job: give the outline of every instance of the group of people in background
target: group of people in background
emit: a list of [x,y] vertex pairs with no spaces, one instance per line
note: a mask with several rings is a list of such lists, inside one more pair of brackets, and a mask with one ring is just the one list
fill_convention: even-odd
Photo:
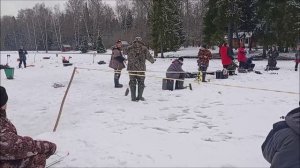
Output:
[[[118,81],[120,80],[121,72],[126,66],[128,60],[127,70],[129,71],[129,76],[130,80],[129,84],[131,93],[131,97],[132,101],[142,101],[145,99],[142,97],[145,85],[144,83],[145,79],[145,75],[146,67],[145,61],[147,60],[154,64],[154,59],[140,37],[137,37],[133,42],[133,44],[126,49],[127,54],[129,58],[126,59],[122,52],[123,51],[122,44],[121,40],[118,40],[112,48],[112,54],[109,67],[115,70],[114,77],[114,84],[115,88],[121,88],[124,86]],[[238,65],[237,65],[232,47],[229,47],[226,42],[219,46],[219,52],[221,59],[223,69],[222,73],[229,75],[236,75],[236,69],[240,73],[244,73],[249,72],[254,70],[255,64],[253,64],[253,58],[247,56],[247,52],[243,43],[242,42],[238,49],[237,56]],[[166,74],[166,78],[168,90],[179,89],[184,89],[183,80],[190,74],[182,69],[184,59],[181,57],[171,62],[173,63],[168,67]],[[202,45],[199,50],[197,63],[198,63],[198,73],[197,77],[199,78],[201,82],[207,82],[206,80],[207,70],[209,66],[209,62],[212,58],[212,54],[206,45]],[[268,62],[266,70],[276,70],[280,69],[276,67],[277,63],[276,59],[278,58],[279,52],[274,45],[268,52]],[[296,60],[295,71],[297,71],[300,60],[300,47],[296,54]],[[136,94],[136,85],[138,90],[138,94]]]
[[[6,113],[7,107],[8,96],[4,87],[0,86],[0,168],[28,167],[45,167],[47,159],[56,152],[56,145],[50,142],[33,140],[32,138],[18,135],[16,128],[7,117]],[[263,155],[267,161],[271,163],[271,167],[291,167],[295,168],[300,166],[299,153],[300,143],[300,108],[297,108],[288,113],[284,120],[274,124],[272,129],[261,147]],[[131,101],[145,101],[143,95],[145,84],[146,59],[153,64],[155,60],[152,56],[140,37],[136,37],[131,46],[127,47],[127,60],[122,53],[122,42],[118,40],[112,50],[112,55],[109,67],[114,69],[114,84],[115,88],[122,88],[123,86],[119,81],[122,71],[126,66],[129,73],[129,85],[131,93]],[[236,68],[253,71],[254,65],[251,58],[247,58],[244,44],[238,50],[237,58],[239,65],[234,62],[234,55],[233,50],[224,43],[220,48],[220,54],[222,61],[223,68],[227,70],[230,75],[235,75]],[[166,74],[167,79],[179,79],[175,85],[175,89],[184,89],[183,82],[186,76],[186,72],[182,68],[184,58],[180,57],[172,62],[168,68]],[[201,81],[206,83],[206,76],[212,54],[206,45],[202,45],[199,50],[197,63],[199,72],[201,72]],[[270,70],[276,68],[276,59],[279,54],[275,46],[268,53],[269,56],[267,68]],[[22,48],[19,51],[19,58],[20,60],[19,69],[23,63],[26,69],[26,57],[27,51]],[[296,59],[295,71],[297,71],[300,60],[300,46],[295,55]],[[5,68],[4,66],[0,65],[0,69]]]

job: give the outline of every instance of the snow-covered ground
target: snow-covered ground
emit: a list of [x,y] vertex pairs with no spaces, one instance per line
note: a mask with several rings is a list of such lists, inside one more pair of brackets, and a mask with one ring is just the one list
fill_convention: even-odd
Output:
[[[67,85],[74,67],[62,67],[60,56],[68,56],[68,54],[61,55],[57,58],[54,52],[48,55],[42,54],[36,54],[36,60],[34,64],[34,54],[29,54],[28,63],[35,66],[24,69],[15,68],[15,80],[7,80],[3,71],[1,73],[1,85],[5,86],[9,95],[8,110],[8,117],[15,125],[20,135],[28,135],[40,139],[50,140],[57,144],[59,153],[69,152],[70,156],[56,166],[59,167],[268,167],[269,165],[264,159],[261,153],[261,145],[271,128],[273,123],[278,121],[291,110],[298,106],[299,95],[295,94],[231,87],[223,85],[241,86],[255,88],[276,90],[299,93],[299,72],[294,72],[294,61],[278,61],[278,65],[282,70],[275,72],[265,72],[266,61],[255,62],[257,70],[262,71],[262,75],[252,73],[235,75],[226,80],[218,80],[213,76],[208,75],[209,83],[199,84],[192,79],[187,79],[186,84],[191,83],[194,90],[166,91],[161,90],[161,80],[172,59],[159,59],[153,64],[147,63],[147,73],[145,94],[146,102],[130,102],[130,96],[124,97],[125,90],[128,86],[128,76],[124,70],[120,81],[126,86],[121,89],[113,89],[113,72],[107,65],[97,65],[96,61],[103,60],[109,63],[110,55],[97,55],[93,64],[93,54],[80,54],[70,55],[75,66],[96,69],[94,70],[78,69],[66,100],[62,116],[56,133],[52,132],[63,96],[67,88],[52,88],[53,83],[60,83]],[[6,53],[12,53],[8,64],[17,68],[17,52],[1,52],[2,64],[6,62]],[[183,68],[187,71],[197,71],[196,59],[185,59]],[[221,70],[220,60],[211,60],[209,71]],[[51,60],[43,60],[43,56],[50,56]],[[197,52],[196,47],[192,52]],[[52,158],[47,162],[51,162]]]

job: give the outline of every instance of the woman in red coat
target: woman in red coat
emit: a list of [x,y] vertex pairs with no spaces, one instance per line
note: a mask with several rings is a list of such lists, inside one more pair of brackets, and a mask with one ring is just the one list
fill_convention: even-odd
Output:
[[247,60],[245,46],[243,45],[239,48],[238,49],[238,54],[239,68],[244,68],[244,69],[246,68]]
[[229,46],[228,48],[227,43],[225,43],[221,46],[220,51],[220,53],[222,61],[223,68],[226,68],[226,70],[229,66],[230,65],[232,64],[232,59],[230,55],[228,54],[229,52]]

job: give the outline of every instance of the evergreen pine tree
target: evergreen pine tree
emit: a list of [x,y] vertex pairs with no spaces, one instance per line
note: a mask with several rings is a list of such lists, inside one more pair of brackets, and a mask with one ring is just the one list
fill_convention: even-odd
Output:
[[85,37],[82,42],[82,44],[80,48],[80,51],[83,53],[87,53],[88,51],[88,47],[89,49],[87,38]]
[[100,35],[97,40],[97,48],[96,46],[97,53],[105,53],[106,51],[106,50],[102,41],[102,39]]
[[158,52],[161,52],[162,56],[160,57],[163,57],[163,48],[165,45],[165,28],[164,24],[165,20],[165,12],[163,12],[164,0],[153,0],[153,2],[151,14],[150,18],[151,20],[151,25],[152,47],[154,50],[155,57],[157,57]]
[[[152,29],[152,47],[154,50],[156,54],[155,54],[157,57],[157,53],[160,52],[162,53],[166,51],[174,51],[178,50],[185,40],[185,34],[183,30],[183,26],[182,19],[180,16],[179,9],[179,0],[153,0],[152,13],[151,17]],[[162,56],[163,58],[163,53]]]

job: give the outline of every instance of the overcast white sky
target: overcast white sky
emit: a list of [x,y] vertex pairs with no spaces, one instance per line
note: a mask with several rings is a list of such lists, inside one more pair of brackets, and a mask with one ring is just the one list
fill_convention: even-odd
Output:
[[[60,5],[60,9],[64,9],[64,5],[67,0],[0,0],[1,10],[1,16],[6,15],[10,15],[17,16],[17,14],[20,9],[31,8],[37,3],[45,3],[46,7],[52,7],[58,4]],[[116,3],[115,0],[103,0],[103,2],[104,2],[111,5],[111,6],[115,6]]]

